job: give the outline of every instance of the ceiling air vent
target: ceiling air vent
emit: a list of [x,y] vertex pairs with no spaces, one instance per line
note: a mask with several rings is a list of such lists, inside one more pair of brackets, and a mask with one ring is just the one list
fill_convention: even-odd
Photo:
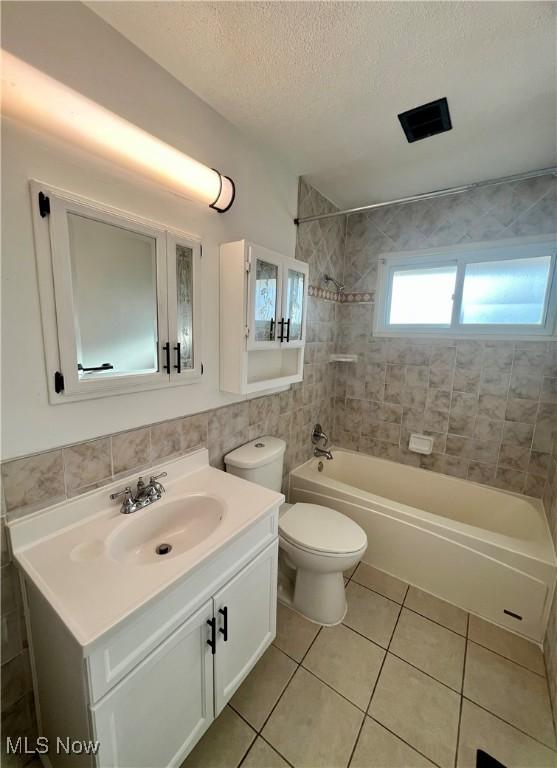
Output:
[[442,98],[399,114],[398,117],[409,143],[429,137],[452,129],[452,127],[447,100],[446,98]]

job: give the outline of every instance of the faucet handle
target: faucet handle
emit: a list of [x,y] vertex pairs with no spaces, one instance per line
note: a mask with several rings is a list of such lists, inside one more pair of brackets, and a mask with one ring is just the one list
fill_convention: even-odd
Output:
[[322,439],[324,447],[326,447],[328,443],[328,435],[322,431],[322,426],[318,423],[314,425],[311,438],[312,438],[312,444],[317,445]]
[[121,496],[125,496],[126,497],[124,501],[125,501],[132,496],[132,491],[130,487],[129,486],[124,489],[118,492],[117,492],[110,494],[110,498],[111,500],[115,500],[121,497]]
[[134,511],[136,507],[131,488],[129,486],[124,489],[118,492],[110,494],[110,500],[116,500],[122,496],[124,497],[120,511],[124,514],[128,514]]
[[167,473],[165,472],[160,473],[160,474],[150,477],[150,484],[153,489],[160,495],[165,492],[164,486],[158,480],[161,478],[167,477]]

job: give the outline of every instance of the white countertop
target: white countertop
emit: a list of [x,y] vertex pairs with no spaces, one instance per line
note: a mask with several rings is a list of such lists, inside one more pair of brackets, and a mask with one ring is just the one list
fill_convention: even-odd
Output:
[[[207,450],[202,450],[188,456],[143,472],[145,476],[165,470],[169,475],[163,482],[167,490],[162,499],[143,509],[128,515],[120,514],[120,503],[109,501],[109,494],[137,480],[136,474],[105,487],[66,501],[8,524],[15,559],[58,614],[80,644],[87,646],[145,604],[185,577],[270,510],[285,501],[283,495],[208,466]],[[201,543],[171,558],[149,563],[124,563],[112,557],[107,542],[120,526],[131,526],[143,515],[155,515],[162,505],[196,493],[207,493],[223,502],[226,510],[220,525]]]

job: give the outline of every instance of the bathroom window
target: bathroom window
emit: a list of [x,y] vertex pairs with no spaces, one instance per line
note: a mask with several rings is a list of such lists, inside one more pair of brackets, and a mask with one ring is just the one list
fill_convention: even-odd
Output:
[[458,246],[439,251],[384,255],[380,260],[375,331],[376,335],[421,334],[460,336],[483,335],[501,336],[506,335],[534,336],[554,334],[557,305],[556,268],[556,241],[554,237],[515,241],[484,246]]

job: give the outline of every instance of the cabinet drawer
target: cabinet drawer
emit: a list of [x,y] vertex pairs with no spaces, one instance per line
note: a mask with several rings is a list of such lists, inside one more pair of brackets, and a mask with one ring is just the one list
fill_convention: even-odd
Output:
[[86,660],[89,680],[90,702],[95,702],[135,667],[158,645],[262,550],[278,537],[278,508],[275,508],[201,565],[163,595],[159,595],[147,606],[141,609],[112,632],[106,635]]

